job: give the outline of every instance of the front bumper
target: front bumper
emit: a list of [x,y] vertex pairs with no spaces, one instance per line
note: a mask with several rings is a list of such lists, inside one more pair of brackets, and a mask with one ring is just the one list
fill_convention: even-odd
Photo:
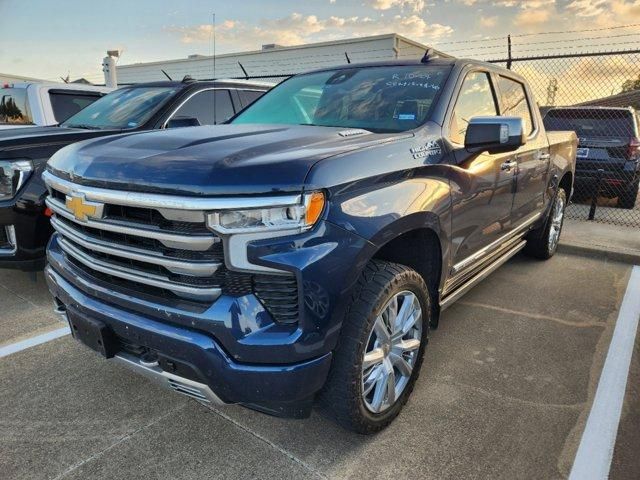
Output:
[[[114,359],[132,369],[148,376],[179,393],[186,394],[201,401],[217,404],[237,403],[274,415],[294,417],[308,416],[315,393],[323,386],[329,370],[331,359],[331,353],[305,362],[283,365],[266,365],[244,364],[234,362],[214,339],[205,334],[132,313],[99,301],[85,294],[73,286],[49,265],[44,271],[50,291],[55,298],[60,312],[75,318],[96,320],[108,326],[122,343]],[[146,366],[135,353],[130,353],[133,345],[158,353],[160,361],[158,366]]]
[[15,243],[14,248],[0,249],[0,268],[9,268],[29,271],[40,270],[44,267],[46,256],[46,245],[52,233],[52,229],[49,218],[44,215],[46,207],[44,200],[46,193],[46,189],[39,176],[34,174],[15,198],[7,201],[0,202],[0,228],[5,229],[9,226],[15,233]]
[[211,304],[198,309],[179,301],[175,303],[159,303],[158,299],[138,295],[77,268],[60,248],[56,233],[52,237],[48,250],[49,265],[45,271],[50,290],[60,306],[70,315],[100,322],[108,326],[122,343],[124,353],[131,353],[130,344],[150,351],[177,366],[180,376],[204,385],[223,403],[237,403],[276,415],[301,417],[309,413],[314,396],[324,385],[340,331],[345,299],[369,256],[371,245],[360,237],[326,221],[313,231],[298,236],[259,241],[249,245],[248,256],[251,261],[287,271],[295,276],[299,291],[298,321],[293,324],[278,324],[254,294],[238,296],[223,294]]

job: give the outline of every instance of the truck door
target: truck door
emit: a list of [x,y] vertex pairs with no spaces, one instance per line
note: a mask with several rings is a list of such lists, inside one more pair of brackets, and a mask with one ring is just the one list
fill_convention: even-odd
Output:
[[517,226],[531,216],[543,209],[544,194],[550,159],[549,154],[549,146],[545,131],[538,123],[538,117],[532,114],[532,106],[523,84],[513,79],[497,74],[497,83],[500,94],[501,110],[502,115],[522,118],[525,131],[527,135],[527,143],[511,154],[517,163],[516,172],[516,184],[512,212],[513,225]]
[[468,153],[464,148],[464,140],[468,124],[471,118],[478,116],[498,116],[498,110],[495,92],[490,75],[486,72],[474,71],[467,73],[462,83],[450,117],[448,128],[448,138],[451,144],[455,166],[451,180],[453,205],[452,218],[452,261],[455,274],[475,262],[475,256],[481,257],[483,249],[491,250],[490,245],[507,233],[511,227],[511,210],[514,190],[516,165],[512,158],[513,154]]

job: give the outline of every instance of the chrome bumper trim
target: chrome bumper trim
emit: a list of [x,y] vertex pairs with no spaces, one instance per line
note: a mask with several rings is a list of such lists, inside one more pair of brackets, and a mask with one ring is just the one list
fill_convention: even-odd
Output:
[[173,391],[193,398],[203,403],[218,405],[223,405],[225,404],[207,385],[182,377],[164,371],[158,367],[143,364],[137,357],[121,352],[116,355],[113,360],[138,373],[143,375],[152,380],[159,383],[160,385]]
[[6,235],[10,248],[0,248],[0,256],[7,256],[14,255],[17,250],[17,243],[15,231],[15,228],[12,224],[7,226],[0,226],[0,228],[5,228]]

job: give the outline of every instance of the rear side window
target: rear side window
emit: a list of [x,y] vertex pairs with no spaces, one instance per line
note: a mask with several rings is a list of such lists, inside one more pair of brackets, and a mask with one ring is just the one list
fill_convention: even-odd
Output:
[[0,88],[0,124],[23,125],[33,124],[27,101],[27,93],[26,89],[20,88]]
[[469,122],[473,117],[482,116],[496,116],[497,114],[495,99],[488,74],[483,72],[474,72],[467,74],[463,82],[453,113],[450,126],[450,139],[457,144],[464,144],[464,141]]
[[49,93],[50,100],[55,118],[58,123],[63,122],[103,96],[98,93],[78,92],[56,90],[51,90]]
[[579,137],[615,137],[630,138],[636,136],[635,127],[632,113],[627,110],[584,108],[569,108],[567,109],[553,109],[548,112],[544,119],[545,128],[550,131],[557,130],[564,130],[575,131]]
[[[197,119],[200,125],[212,125],[226,121],[234,115],[234,110],[229,90],[206,90],[197,93],[184,103],[175,113],[172,117],[174,119],[180,119],[193,118]],[[215,96],[215,118],[214,115],[214,94]]]
[[262,96],[266,92],[262,91],[240,90],[237,91],[240,97],[243,107],[246,107]]
[[522,118],[523,122],[524,130],[527,134],[531,134],[534,128],[530,106],[525,91],[524,85],[514,80],[500,76],[499,79],[499,88],[503,106],[502,115]]

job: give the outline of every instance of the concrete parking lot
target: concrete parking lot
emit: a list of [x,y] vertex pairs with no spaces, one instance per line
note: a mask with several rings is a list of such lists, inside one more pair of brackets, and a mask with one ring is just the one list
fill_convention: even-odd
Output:
[[[349,434],[315,412],[308,420],[281,420],[238,407],[210,408],[156,387],[147,380],[102,359],[67,336],[0,358],[0,477],[9,479],[164,478],[451,478],[552,479],[566,477],[571,471],[632,267],[599,259],[559,254],[546,263],[519,256],[514,258],[444,313],[439,330],[433,331],[420,378],[404,411],[388,429],[373,437]],[[51,311],[51,303],[41,274],[34,280],[25,274],[0,270],[0,348],[62,326]],[[640,478],[640,461],[638,457],[640,410],[638,386],[640,354],[637,341],[611,471],[611,479]]]

